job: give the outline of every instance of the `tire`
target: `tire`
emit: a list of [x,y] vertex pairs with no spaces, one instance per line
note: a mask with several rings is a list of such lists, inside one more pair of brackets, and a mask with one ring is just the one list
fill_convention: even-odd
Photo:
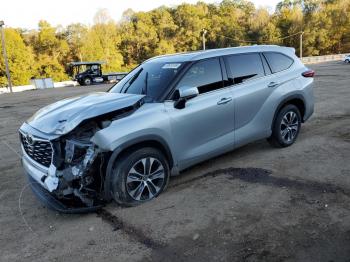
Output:
[[296,140],[298,136],[300,130],[301,124],[301,115],[299,109],[294,105],[290,104],[283,107],[278,113],[273,124],[272,131],[272,135],[268,139],[270,144],[275,147],[287,147],[293,144]]
[[92,80],[91,79],[87,77],[88,78],[84,78],[83,83],[83,85],[87,86],[92,84]]
[[[111,184],[112,198],[119,204],[126,206],[135,206],[151,200],[159,195],[163,191],[165,190],[169,182],[170,172],[168,161],[160,151],[154,148],[148,147],[137,149],[136,150],[128,151],[121,156],[117,158],[112,168]],[[146,165],[146,170],[151,170],[148,172],[144,172]]]
[[345,60],[346,63],[350,63],[350,60],[348,59]]

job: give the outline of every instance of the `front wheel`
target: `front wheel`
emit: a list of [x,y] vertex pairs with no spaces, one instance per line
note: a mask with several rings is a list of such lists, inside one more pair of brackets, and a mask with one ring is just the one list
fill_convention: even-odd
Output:
[[272,135],[268,140],[273,146],[278,147],[286,147],[292,145],[296,140],[300,130],[301,124],[301,115],[299,109],[294,105],[287,105],[281,109],[278,113],[274,123],[273,122]]
[[151,200],[159,195],[166,187],[169,181],[170,171],[167,159],[164,156],[158,149],[147,147],[124,153],[120,158],[116,160],[113,166],[111,184],[113,198],[117,203],[128,206],[134,206]]
[[350,60],[348,59],[345,60],[346,63],[350,63]]

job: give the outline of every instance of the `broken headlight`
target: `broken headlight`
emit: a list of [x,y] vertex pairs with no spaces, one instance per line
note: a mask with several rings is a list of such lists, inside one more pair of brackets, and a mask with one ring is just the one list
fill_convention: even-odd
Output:
[[65,151],[65,162],[69,164],[75,163],[79,162],[83,160],[88,150],[92,145],[90,142],[81,141],[70,139],[71,140],[66,140]]

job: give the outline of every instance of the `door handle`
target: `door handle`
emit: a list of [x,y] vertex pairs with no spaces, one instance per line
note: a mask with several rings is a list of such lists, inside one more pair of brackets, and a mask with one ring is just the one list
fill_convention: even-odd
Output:
[[280,84],[276,82],[270,82],[267,87],[269,88],[273,88],[278,86]]
[[226,97],[224,98],[223,98],[217,102],[217,105],[220,105],[225,104],[231,101],[232,99],[232,97]]

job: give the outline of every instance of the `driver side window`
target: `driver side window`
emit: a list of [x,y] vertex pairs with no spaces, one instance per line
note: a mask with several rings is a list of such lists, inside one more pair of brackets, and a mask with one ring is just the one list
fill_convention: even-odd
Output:
[[223,88],[223,80],[222,76],[220,63],[218,58],[212,58],[210,59],[206,59],[193,64],[180,81],[177,86],[178,88],[184,86],[197,87],[200,94],[212,91]]

